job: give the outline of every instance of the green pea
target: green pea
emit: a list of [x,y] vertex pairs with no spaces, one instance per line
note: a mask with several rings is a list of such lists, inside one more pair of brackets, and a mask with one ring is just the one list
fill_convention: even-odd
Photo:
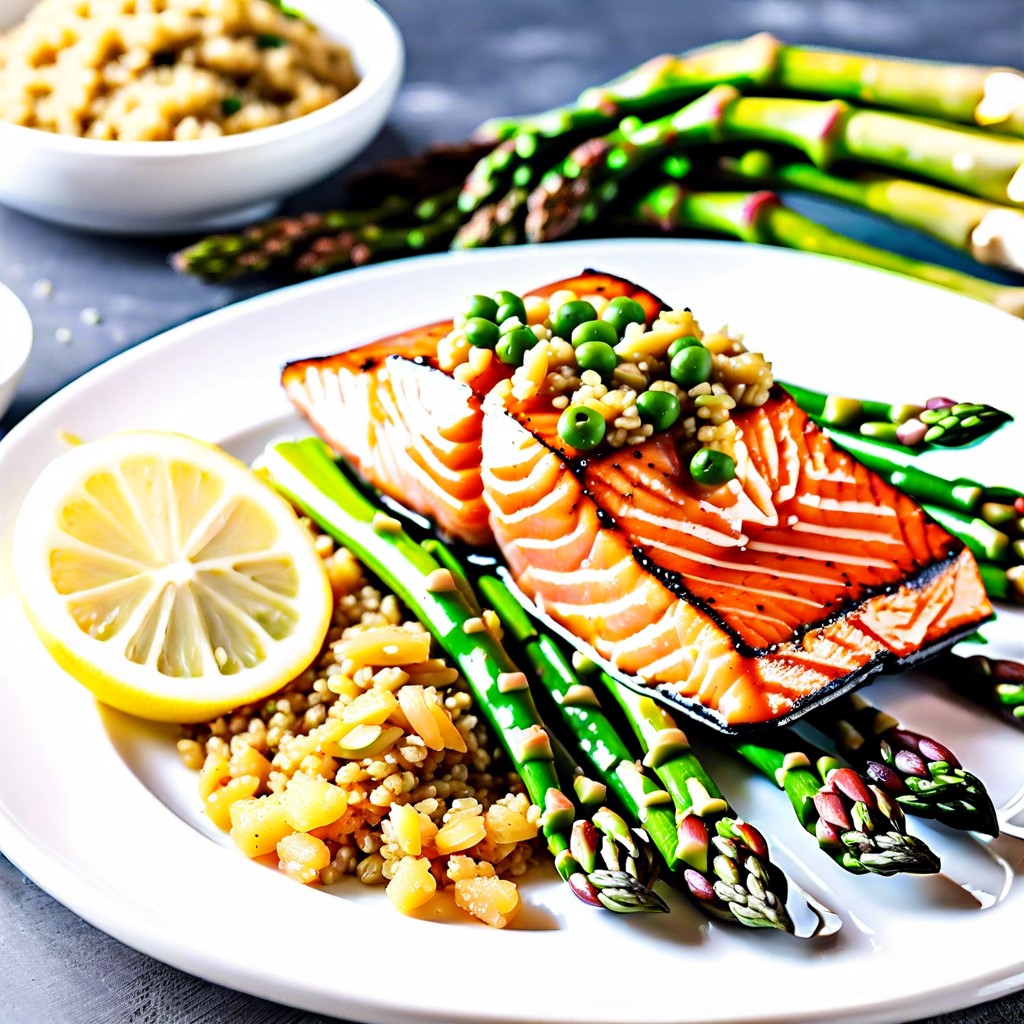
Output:
[[680,415],[680,404],[675,395],[665,391],[646,391],[638,397],[636,403],[638,412],[642,421],[651,424],[657,432],[666,430],[674,424]]
[[616,354],[610,345],[602,341],[587,341],[576,348],[576,362],[582,370],[593,370],[605,377],[611,376],[619,361]]
[[580,324],[572,330],[571,341],[574,346],[578,346],[587,342],[602,342],[610,346],[617,344],[619,339],[614,329],[609,323],[599,320],[591,320]]
[[711,353],[701,345],[683,348],[672,357],[670,364],[670,377],[682,388],[689,389],[710,379],[713,365]]
[[518,366],[522,364],[525,353],[537,343],[537,338],[533,331],[525,327],[519,327],[502,335],[496,345],[496,353],[499,359],[508,365]]
[[624,334],[626,327],[631,323],[646,324],[646,318],[645,311],[639,302],[626,296],[620,296],[611,300],[602,314],[602,320],[610,324],[620,339]]
[[668,356],[670,360],[679,352],[686,348],[693,347],[701,345],[701,343],[696,337],[690,336],[684,336],[673,341],[668,348]]
[[601,443],[604,437],[606,426],[604,418],[594,409],[584,406],[570,406],[560,416],[557,427],[559,435],[566,444],[578,450],[591,450]]
[[473,347],[492,349],[496,346],[500,336],[499,328],[493,321],[479,317],[474,317],[467,320],[463,329],[467,340]]
[[689,468],[694,481],[703,486],[714,487],[727,483],[735,477],[736,465],[733,459],[727,454],[714,449],[702,448],[691,459]]
[[524,302],[520,296],[509,291],[499,291],[492,297],[497,305],[495,320],[498,325],[513,317],[518,318],[523,325],[527,319]]
[[591,303],[585,300],[572,300],[559,306],[551,320],[551,327],[554,335],[566,339],[571,339],[573,332],[580,324],[597,320],[597,312]]
[[467,297],[461,312],[466,319],[479,318],[494,321],[498,310],[498,303],[488,296],[479,294],[475,294]]

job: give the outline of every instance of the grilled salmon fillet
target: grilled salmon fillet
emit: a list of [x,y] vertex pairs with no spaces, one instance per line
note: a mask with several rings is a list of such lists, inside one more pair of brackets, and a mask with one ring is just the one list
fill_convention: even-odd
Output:
[[[608,665],[619,676],[649,686],[725,731],[790,718],[824,696],[846,690],[875,674],[928,656],[956,641],[992,614],[973,556],[909,499],[831,443],[778,386],[763,406],[733,411],[738,433],[735,480],[711,490],[694,483],[669,432],[591,457],[567,447],[556,430],[559,413],[544,396],[519,401],[512,392],[511,369],[492,359],[479,374],[466,364],[453,375],[438,369],[437,347],[452,325],[440,322],[337,355],[292,363],[283,370],[286,392],[324,438],[375,486],[471,546],[496,543],[519,589],[582,650]],[[656,297],[619,278],[589,272],[531,293],[546,295],[567,287],[583,294],[627,295],[641,301],[651,320],[664,306]]]

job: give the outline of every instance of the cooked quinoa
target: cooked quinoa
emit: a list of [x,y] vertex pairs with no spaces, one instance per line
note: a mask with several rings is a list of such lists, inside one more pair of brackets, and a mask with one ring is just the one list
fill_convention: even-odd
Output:
[[267,0],[40,0],[22,23],[0,37],[0,119],[51,132],[96,139],[149,141],[188,140],[235,134],[291,120],[329,104],[353,88],[358,81],[348,49],[323,37],[313,25],[302,18],[288,16]]
[[518,778],[474,711],[473,701],[457,670],[433,654],[430,634],[404,611],[397,598],[370,581],[353,555],[319,534],[316,541],[326,563],[336,598],[334,621],[319,661],[272,698],[202,725],[186,727],[177,749],[186,766],[199,771],[199,790],[207,815],[251,857],[265,857],[301,883],[332,884],[351,874],[367,885],[386,884],[389,897],[404,912],[428,903],[437,891],[448,890],[461,908],[492,925],[504,926],[520,904],[515,879],[526,871],[535,852],[541,810],[530,803]]

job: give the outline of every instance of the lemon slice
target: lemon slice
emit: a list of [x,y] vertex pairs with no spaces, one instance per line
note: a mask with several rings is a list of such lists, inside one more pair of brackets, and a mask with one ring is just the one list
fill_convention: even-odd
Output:
[[334,605],[325,569],[311,538],[290,507],[265,481],[222,450],[184,435],[142,431],[116,435],[70,449],[48,465],[33,484],[20,510],[14,533],[14,572],[27,615],[53,659],[104,702],[141,717],[166,721],[199,722],[271,694],[304,670],[321,650]]

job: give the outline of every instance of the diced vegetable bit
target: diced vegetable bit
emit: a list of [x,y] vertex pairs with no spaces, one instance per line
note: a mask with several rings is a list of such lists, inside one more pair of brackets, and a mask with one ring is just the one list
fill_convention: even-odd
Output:
[[481,842],[487,837],[485,818],[481,815],[468,815],[456,818],[442,826],[435,837],[435,845],[439,854],[448,854],[467,850]]
[[296,880],[304,884],[308,884],[319,879],[319,872],[328,866],[332,857],[326,843],[311,835],[296,832],[281,839],[276,848],[280,869]]
[[327,780],[299,773],[291,776],[281,796],[285,819],[295,831],[306,832],[330,824],[339,819],[347,810],[347,799],[344,792]]
[[458,906],[492,927],[502,928],[509,924],[519,910],[520,903],[517,887],[510,881],[494,877],[478,877],[455,882],[455,900]]
[[230,836],[246,856],[253,858],[275,852],[277,843],[295,830],[287,820],[282,794],[272,794],[261,798],[253,797],[237,801],[230,806]]
[[222,831],[231,827],[230,810],[231,806],[238,801],[255,795],[261,784],[259,777],[248,775],[243,775],[231,779],[224,785],[216,789],[207,796],[203,806],[206,814]]
[[431,871],[431,863],[427,858],[406,856],[400,862],[387,886],[386,892],[391,901],[400,912],[408,914],[427,903],[435,894],[438,885]]

